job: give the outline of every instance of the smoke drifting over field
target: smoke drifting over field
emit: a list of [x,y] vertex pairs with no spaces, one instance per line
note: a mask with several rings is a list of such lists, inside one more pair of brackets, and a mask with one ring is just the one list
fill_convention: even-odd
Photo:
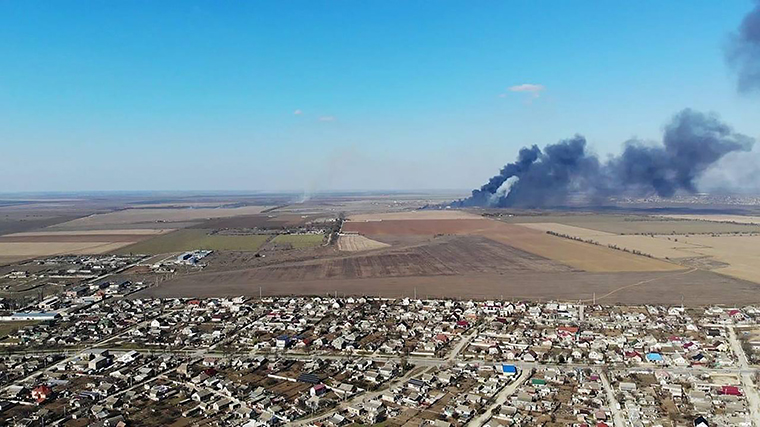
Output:
[[626,141],[622,154],[603,162],[594,154],[588,151],[586,139],[579,135],[547,146],[542,150],[535,145],[521,149],[516,162],[508,164],[496,175],[480,188],[473,191],[471,197],[455,202],[457,206],[537,207],[563,205],[569,194],[579,192],[598,200],[613,196],[638,195],[656,195],[669,198],[679,192],[697,192],[696,182],[712,166],[728,153],[751,150],[755,139],[735,132],[715,116],[686,109],[675,115],[665,129],[662,143],[654,145],[637,140]]
[[729,62],[735,69],[738,75],[738,85],[739,91],[743,92],[760,91],[760,0],[756,0],[756,4],[753,10],[748,13],[743,20],[736,34],[733,35],[727,50],[726,55]]

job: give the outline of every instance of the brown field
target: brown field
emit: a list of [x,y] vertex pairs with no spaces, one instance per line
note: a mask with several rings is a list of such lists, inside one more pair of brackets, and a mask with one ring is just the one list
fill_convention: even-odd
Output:
[[496,230],[483,234],[497,241],[511,245],[529,252],[535,253],[588,272],[624,272],[647,271],[670,271],[679,270],[684,268],[664,261],[631,254],[601,246],[594,245],[553,236],[521,226],[505,224],[511,228]]
[[91,232],[55,232],[45,231],[18,233],[0,236],[0,256],[18,260],[32,257],[65,254],[103,254],[148,239],[172,230],[120,230],[115,230]]
[[213,234],[212,230],[196,229],[181,229],[170,233],[164,234],[140,241],[120,248],[116,253],[123,254],[147,254],[151,255],[186,251],[199,249],[220,250],[257,251],[270,237],[266,235],[231,235]]
[[70,231],[42,231],[15,233],[3,236],[4,237],[42,237],[69,236],[101,236],[105,235],[114,236],[121,235],[140,236],[138,237],[157,235],[173,231],[173,229],[127,229],[125,230],[115,229],[109,230]]
[[457,275],[476,273],[496,273],[514,271],[573,271],[569,267],[497,242],[478,236],[450,237],[437,239],[431,244],[414,246],[405,248],[396,248],[364,255],[356,255],[306,261],[285,263],[255,268],[230,268],[224,271],[198,273],[192,276],[204,277],[211,282],[231,280],[252,282],[263,281],[276,281],[342,279],[358,279],[386,277]]
[[343,230],[357,232],[373,239],[385,235],[436,235],[440,234],[471,235],[480,235],[504,244],[583,270],[593,272],[643,271],[671,271],[683,268],[663,261],[629,254],[624,252],[549,235],[544,232],[513,224],[487,219],[449,219],[447,220],[412,221],[397,220],[362,222],[348,222],[344,224]]
[[671,241],[662,236],[628,235],[620,235],[561,224],[551,223],[528,223],[523,226],[545,232],[549,231],[596,242],[604,246],[612,245],[621,249],[636,250],[654,257],[664,259],[674,259],[692,257],[699,254],[688,251],[695,247],[684,242],[682,238],[669,236]]
[[368,221],[404,220],[435,220],[458,219],[480,219],[481,216],[464,211],[456,210],[420,210],[416,211],[410,211],[387,213],[382,213],[360,214],[350,216],[348,220],[357,222]]
[[[684,260],[685,265],[694,265],[694,258],[703,258],[714,261],[714,271],[742,279],[760,282],[760,265],[757,261],[760,257],[760,236],[731,234],[723,235],[658,235],[652,236],[618,235],[559,224],[534,223],[526,225],[527,227],[553,231],[585,239],[590,239],[605,245],[612,245],[630,250],[636,250],[660,258],[668,258],[677,262]],[[702,267],[707,267],[710,263],[702,262]]]
[[617,234],[586,228],[557,223],[519,223],[518,225],[544,232],[550,231],[571,236],[578,237],[585,239],[589,239],[604,236],[617,236]]
[[[336,292],[355,295],[409,296],[416,287],[419,295],[438,297],[542,299],[572,300],[591,299],[613,303],[680,303],[683,296],[686,304],[743,303],[760,302],[760,285],[742,279],[753,268],[750,260],[760,257],[760,237],[731,235],[724,238],[745,239],[744,244],[720,243],[722,238],[703,234],[692,236],[664,236],[624,235],[566,224],[516,224],[479,217],[467,213],[444,211],[426,211],[356,216],[344,223],[343,231],[359,233],[338,241],[338,247],[324,247],[299,259],[260,258],[250,263],[238,255],[238,261],[227,262],[223,253],[212,257],[208,269],[171,280],[145,292],[146,296],[194,296],[257,295],[260,287],[266,295],[310,295]],[[682,265],[547,234],[548,230],[625,247],[629,245],[643,248],[642,252],[674,255],[689,250]],[[747,256],[743,262],[727,267],[716,259],[714,267],[699,261],[708,256],[691,248],[718,250],[722,244],[737,247],[735,257]],[[718,273],[733,267],[736,278],[710,272],[704,268],[715,268]],[[365,248],[365,243],[371,249],[366,252],[342,252],[338,250]],[[629,231],[639,226],[638,221],[625,221]],[[621,218],[611,218],[605,224],[611,228]],[[664,222],[681,223],[673,220],[662,220],[655,227],[667,227]],[[689,228],[704,230],[696,225],[690,222]]]
[[711,222],[746,224],[751,224],[760,225],[760,216],[727,215],[712,215],[684,214],[678,215],[672,214],[674,215],[662,215],[662,217],[666,218],[688,220],[693,220]]
[[219,275],[212,277],[202,275],[191,275],[170,281],[136,294],[135,297],[215,297],[244,295],[257,296],[261,287],[263,295],[320,295],[337,293],[341,295],[369,295],[387,297],[411,297],[416,290],[419,297],[479,298],[546,300],[550,299],[566,301],[591,300],[596,293],[597,302],[611,304],[679,304],[683,301],[687,305],[722,304],[749,304],[760,303],[760,285],[704,271],[689,270],[681,272],[592,273],[580,272],[532,272],[518,271],[499,274],[470,274],[466,276],[392,277],[359,279],[343,279],[275,281],[251,281],[244,275]]
[[218,218],[257,214],[268,207],[265,206],[248,206],[236,208],[184,208],[126,209],[108,213],[91,215],[54,226],[50,230],[93,230],[113,228],[120,228],[126,225],[168,224],[204,221],[213,218]]
[[667,218],[660,216],[638,215],[619,215],[588,213],[580,214],[553,214],[519,215],[498,218],[503,222],[523,224],[528,223],[550,223],[561,224],[616,234],[695,234],[760,232],[760,226],[749,224],[740,224],[724,222],[712,222],[693,219],[681,219]]
[[356,232],[366,236],[399,235],[437,235],[456,234],[461,235],[474,234],[480,231],[489,229],[494,221],[480,218],[473,219],[442,219],[420,220],[390,220],[359,222],[355,221],[348,221],[344,223],[343,230],[349,232]]
[[64,235],[23,236],[13,235],[8,235],[0,237],[0,244],[13,242],[24,243],[86,243],[90,242],[97,243],[109,242],[114,243],[125,243],[130,244],[153,237],[150,235],[140,234],[136,235],[126,234],[100,234],[96,235],[88,234],[81,235],[73,234],[66,234]]
[[101,242],[0,242],[0,255],[4,257],[19,257],[24,258],[42,256],[46,256],[68,254],[100,254],[109,252],[117,249],[129,244],[129,242],[116,243],[100,241]]
[[29,257],[23,256],[0,256],[0,266],[3,266],[12,264],[26,259]]
[[270,214],[258,214],[256,215],[248,215],[235,217],[210,219],[192,227],[193,228],[213,229],[238,228],[277,228],[303,225],[311,221],[326,217],[322,215],[312,215],[280,214],[276,215]]
[[679,242],[696,247],[687,251],[708,257],[729,265],[726,267],[717,268],[713,271],[747,280],[760,282],[760,262],[760,236],[743,236],[730,235],[726,236],[697,236],[679,237]]
[[361,235],[351,234],[346,235],[340,235],[337,244],[337,246],[340,251],[353,252],[365,251],[369,250],[385,248],[390,246],[389,244],[370,239]]

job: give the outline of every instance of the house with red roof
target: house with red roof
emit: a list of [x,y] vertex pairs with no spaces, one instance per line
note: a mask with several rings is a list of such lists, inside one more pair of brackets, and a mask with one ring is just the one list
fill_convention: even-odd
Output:
[[44,385],[40,385],[32,390],[32,397],[38,404],[43,402],[52,397],[53,392],[50,387]]

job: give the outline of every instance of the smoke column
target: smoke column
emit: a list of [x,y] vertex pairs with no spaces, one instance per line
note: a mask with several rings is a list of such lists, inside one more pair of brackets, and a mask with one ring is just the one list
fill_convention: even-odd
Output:
[[738,77],[738,88],[740,92],[748,93],[754,91],[760,91],[760,0],[756,0],[755,7],[744,18],[737,32],[733,35],[729,44],[726,50],[726,58],[729,64],[736,70]]
[[578,192],[599,200],[613,196],[636,195],[656,195],[669,198],[679,192],[693,193],[697,191],[696,183],[705,171],[728,153],[751,150],[755,139],[735,132],[715,116],[687,109],[677,113],[665,128],[662,143],[651,145],[638,140],[626,141],[622,154],[603,163],[596,155],[588,151],[586,139],[579,135],[539,149],[536,145],[521,149],[516,162],[508,164],[485,184],[472,192],[471,197],[455,202],[454,206],[538,207],[563,205],[570,193]]

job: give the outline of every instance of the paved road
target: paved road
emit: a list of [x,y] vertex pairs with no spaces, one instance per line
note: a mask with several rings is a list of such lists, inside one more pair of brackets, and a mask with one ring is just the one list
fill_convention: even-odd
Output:
[[[422,371],[418,373],[416,369],[412,369],[403,376],[390,382],[387,386],[380,390],[360,394],[347,401],[343,402],[331,410],[327,412],[311,417],[289,423],[293,426],[306,426],[315,422],[329,418],[334,414],[343,411],[348,407],[355,404],[372,400],[380,396],[386,390],[404,383],[414,376],[420,376],[434,367],[448,363],[456,359],[461,352],[477,334],[477,329],[473,329],[473,331],[461,339],[445,359],[421,358],[407,358],[408,362],[418,366],[423,366],[427,367]],[[386,360],[394,359],[393,357],[379,359]],[[417,359],[424,363],[417,363]],[[378,358],[371,357],[374,361]],[[318,357],[328,358],[330,357],[319,356]],[[354,355],[353,359],[357,358]],[[395,359],[400,359],[396,356]]]
[[[450,353],[446,358],[412,356],[404,358],[395,355],[353,354],[311,354],[280,352],[245,352],[233,353],[203,349],[179,349],[175,350],[159,348],[134,348],[104,347],[100,343],[92,346],[76,348],[24,351],[10,351],[11,354],[41,355],[80,352],[96,346],[100,349],[107,349],[113,354],[119,354],[134,350],[143,354],[171,354],[179,356],[200,356],[216,358],[267,356],[272,357],[278,357],[295,360],[312,360],[316,359],[333,360],[352,360],[363,359],[382,362],[389,361],[399,362],[405,359],[410,363],[419,366],[440,366],[455,362],[463,362],[479,365],[497,365],[504,363],[517,366],[522,369],[528,369],[540,367],[553,367],[571,369],[598,369],[603,366],[615,371],[625,371],[660,370],[673,373],[698,375],[702,373],[746,374],[754,374],[759,372],[760,368],[751,366],[711,368],[698,366],[688,367],[668,367],[654,366],[650,364],[630,365],[621,365],[586,363],[572,363],[558,364],[516,361],[512,360],[500,361],[470,358],[461,356],[452,357]],[[119,335],[123,334],[129,331],[121,331]]]
[[610,409],[613,415],[613,427],[625,427],[625,419],[619,407],[619,403],[616,398],[614,392],[606,375],[604,372],[600,371],[599,374],[603,385],[607,394],[607,398],[609,403]]
[[506,402],[509,397],[514,394],[518,387],[522,385],[530,375],[531,370],[522,370],[519,377],[512,383],[506,386],[498,393],[494,402],[491,406],[480,415],[472,420],[466,425],[469,427],[481,427],[492,418],[493,412]]
[[735,330],[733,326],[727,328],[729,335],[729,341],[735,354],[738,356],[739,364],[743,371],[740,375],[745,395],[746,394],[749,406],[751,419],[754,426],[760,427],[760,397],[752,377],[752,373],[748,372],[749,368],[749,364],[740,342],[737,338]]
[[452,361],[459,356],[462,350],[466,349],[466,348],[473,338],[474,339],[478,333],[478,329],[473,329],[472,332],[462,338],[456,345],[452,350],[446,359],[446,361]]
[[294,426],[306,426],[318,421],[327,419],[334,414],[342,411],[350,406],[362,402],[366,402],[378,398],[384,391],[406,382],[413,377],[422,375],[432,368],[428,367],[420,372],[415,369],[408,371],[404,376],[391,381],[387,386],[382,389],[376,391],[358,394],[349,400],[343,402],[334,408],[327,412],[311,417],[291,422],[289,425]]

